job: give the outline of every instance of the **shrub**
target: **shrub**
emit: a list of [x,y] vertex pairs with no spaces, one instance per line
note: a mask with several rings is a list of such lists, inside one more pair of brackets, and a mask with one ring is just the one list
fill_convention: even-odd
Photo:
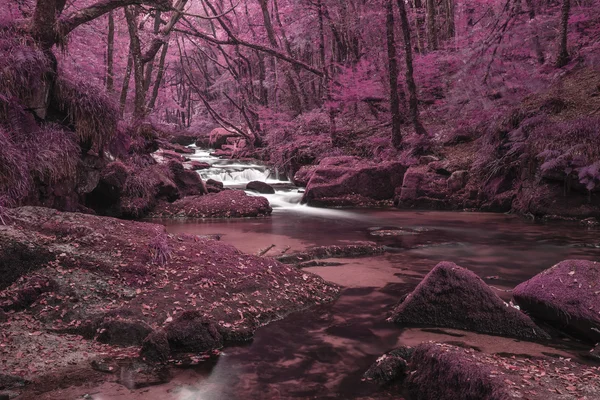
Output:
[[117,105],[102,89],[92,84],[66,77],[62,75],[56,82],[52,100],[59,111],[67,115],[68,121],[72,124],[80,143],[86,148],[93,148],[101,152],[111,140],[115,134],[119,117],[119,111]]

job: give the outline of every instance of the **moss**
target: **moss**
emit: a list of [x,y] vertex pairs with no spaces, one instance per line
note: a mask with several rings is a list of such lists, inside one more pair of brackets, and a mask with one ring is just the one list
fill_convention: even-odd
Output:
[[83,147],[89,149],[93,148],[101,152],[110,141],[116,133],[119,116],[118,108],[114,101],[100,88],[92,84],[76,80],[72,78],[61,76],[56,81],[52,99],[53,104],[58,110],[66,115]]

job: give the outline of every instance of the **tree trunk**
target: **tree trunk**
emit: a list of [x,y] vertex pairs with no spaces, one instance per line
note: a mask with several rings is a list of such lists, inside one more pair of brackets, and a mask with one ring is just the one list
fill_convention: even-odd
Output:
[[537,25],[535,22],[535,10],[533,0],[526,0],[526,4],[529,10],[528,9],[530,24],[530,28],[532,32],[532,41],[535,53],[536,53],[537,60],[540,65],[544,64],[545,58],[539,37],[537,29],[538,29]]
[[[298,82],[294,78],[288,66],[284,64],[284,75],[288,86],[290,90],[290,94],[293,112],[294,111],[297,115],[303,112],[303,104]],[[279,46],[268,8],[267,0],[258,0],[263,14],[263,20],[269,41],[272,47],[279,50]]]
[[108,27],[107,50],[107,60],[106,81],[106,85],[107,91],[112,92],[114,88],[114,39],[115,31],[114,16],[112,10],[108,16]]
[[402,117],[400,113],[400,99],[398,93],[398,74],[397,55],[394,31],[394,25],[393,4],[392,0],[386,0],[385,6],[386,8],[386,31],[387,41],[388,63],[388,67],[390,90],[390,109],[392,117],[392,138],[391,136],[392,145],[396,148],[400,148],[402,144],[402,136],[401,131]]
[[133,60],[132,55],[130,50],[124,78],[123,81],[120,98],[120,113],[121,117],[123,117],[128,95],[129,85],[131,74],[133,67]]
[[560,68],[564,66],[569,63],[570,57],[567,47],[568,25],[569,16],[570,12],[570,0],[563,0],[561,11],[560,31],[559,42],[559,46],[557,58],[556,63],[556,67]]
[[159,91],[162,81],[164,73],[166,57],[168,50],[168,43],[163,46],[162,49],[157,72],[150,100],[148,104],[148,110],[153,110],[155,106]]
[[141,59],[141,47],[138,34],[137,21],[138,12],[137,7],[133,9],[126,7],[125,12],[130,38],[130,52],[133,63],[134,81],[135,87],[134,110],[134,118],[142,118],[145,114],[145,103],[143,63]]
[[438,42],[436,20],[436,11],[435,6],[436,8],[435,0],[427,0],[426,5],[427,3],[427,24],[428,42],[429,50],[433,51],[438,49]]
[[409,109],[411,120],[417,134],[424,135],[427,133],[420,121],[418,105],[418,101],[416,85],[414,80],[413,71],[412,46],[411,41],[410,28],[406,10],[404,0],[397,0],[398,5],[403,35],[405,54],[406,68],[406,72],[405,76],[406,80],[406,84],[409,94]]

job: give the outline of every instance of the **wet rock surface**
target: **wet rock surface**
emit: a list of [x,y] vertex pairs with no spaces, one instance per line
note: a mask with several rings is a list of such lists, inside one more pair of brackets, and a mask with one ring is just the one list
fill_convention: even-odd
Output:
[[[24,207],[6,211],[12,225],[0,227],[0,243],[25,246],[39,263],[19,272],[21,276],[0,292],[3,309],[14,294],[33,286],[37,291],[26,308],[5,313],[7,320],[2,323],[2,352],[19,356],[2,359],[2,367],[7,373],[27,379],[38,379],[41,373],[56,376],[69,366],[81,363],[90,368],[90,358],[102,354],[128,358],[138,356],[140,339],[152,328],[153,332],[166,331],[170,357],[171,346],[198,352],[223,345],[223,336],[244,338],[257,327],[298,309],[333,300],[339,291],[336,287],[311,274],[305,273],[267,258],[245,255],[234,248],[221,242],[192,235],[175,236],[166,234],[164,226],[75,213],[64,213],[44,208]],[[135,347],[116,347],[83,338],[94,337],[105,342]],[[213,322],[209,324],[197,314],[199,310]],[[183,329],[176,328],[181,321],[188,321]],[[51,281],[55,282],[49,288],[44,284]],[[206,336],[198,327],[205,327]]]
[[532,340],[549,338],[548,334],[538,327],[529,317],[507,304],[501,299],[474,273],[453,263],[443,262],[436,266],[393,312],[390,320],[401,325],[421,325],[453,328],[495,335],[514,337]]
[[257,217],[269,215],[272,211],[267,198],[256,196],[249,196],[245,192],[238,190],[225,190],[218,193],[212,193],[202,196],[190,196],[171,203],[165,203],[157,207],[150,215],[151,217],[168,218],[223,218],[246,217]]
[[558,328],[566,331],[584,340],[596,343],[600,341],[600,263],[591,261],[577,260],[566,260],[546,270],[517,286],[513,292],[514,299],[521,307],[532,315]]
[[[563,358],[507,356],[488,354],[471,349],[458,347],[448,344],[430,342],[416,346],[411,354],[405,356],[404,349],[394,350],[381,357],[369,370],[367,378],[381,383],[401,381],[413,400],[454,400],[458,399],[473,400],[507,400],[517,398],[524,398],[534,400],[566,400],[595,399],[600,393],[600,379],[597,368],[578,364]],[[396,352],[403,352],[401,357]]]
[[311,260],[327,258],[338,258],[364,256],[377,254],[381,254],[384,252],[384,248],[373,242],[357,242],[351,244],[343,245],[321,246],[311,248],[306,251],[297,253],[286,254],[276,257],[277,260],[285,264],[294,264],[305,263]]
[[394,162],[375,164],[352,157],[329,157],[322,160],[320,164],[315,168],[308,182],[302,202],[309,205],[343,207],[373,205],[378,202],[392,199],[396,188],[401,186],[406,168],[403,164]]
[[264,182],[258,181],[251,181],[253,182],[249,182],[246,186],[246,190],[249,190],[264,194],[273,194],[275,193],[275,189],[270,185]]

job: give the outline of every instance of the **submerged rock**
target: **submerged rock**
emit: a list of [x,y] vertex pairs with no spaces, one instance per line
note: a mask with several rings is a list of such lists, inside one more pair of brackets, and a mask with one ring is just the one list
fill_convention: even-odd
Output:
[[249,190],[264,194],[274,194],[275,192],[274,188],[270,185],[264,182],[260,181],[251,181],[253,182],[249,182],[246,186],[246,190]]
[[187,164],[191,170],[196,171],[200,170],[207,169],[211,168],[211,165],[209,163],[196,161],[192,161],[188,163]]
[[596,343],[600,341],[600,263],[591,261],[579,260],[567,260],[559,263],[517,286],[513,292],[514,299],[522,308],[532,315],[558,328],[566,331],[582,339]]
[[303,252],[287,254],[275,258],[280,262],[288,264],[294,264],[303,263],[310,260],[328,258],[358,257],[377,254],[381,254],[384,252],[384,248],[373,242],[367,242],[356,242],[351,244],[343,245],[319,246],[310,248]]
[[422,281],[393,312],[389,320],[402,325],[420,325],[453,328],[495,335],[513,337],[532,340],[549,338],[548,334],[534,324],[529,317],[507,304],[501,299],[474,273],[451,262],[441,262],[433,270],[428,273]]
[[240,190],[227,190],[217,193],[212,193],[202,196],[192,196],[181,199],[173,203],[168,203],[160,205],[149,215],[152,217],[183,218],[224,218],[247,217],[256,217],[269,215],[272,211],[267,198],[256,196],[250,196]]
[[302,202],[310,205],[323,206],[361,206],[365,204],[392,199],[396,188],[401,186],[406,167],[402,163],[393,162],[374,164],[352,157],[330,157],[322,160],[320,164],[316,167],[309,180]]

